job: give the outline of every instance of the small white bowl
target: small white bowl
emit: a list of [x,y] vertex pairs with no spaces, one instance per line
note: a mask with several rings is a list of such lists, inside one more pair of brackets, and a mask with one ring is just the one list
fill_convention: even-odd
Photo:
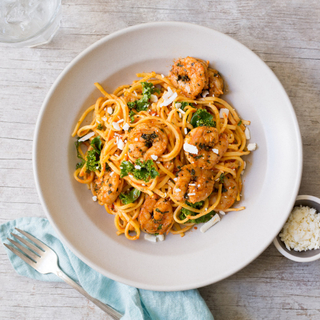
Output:
[[[279,233],[273,242],[278,251],[287,258],[293,261],[300,262],[307,262],[314,261],[320,259],[320,249],[304,251],[299,252],[293,250],[289,251],[279,237]],[[320,199],[316,197],[308,195],[299,195],[296,199],[294,207],[302,205],[303,206],[307,206],[316,209],[317,212],[320,212]]]

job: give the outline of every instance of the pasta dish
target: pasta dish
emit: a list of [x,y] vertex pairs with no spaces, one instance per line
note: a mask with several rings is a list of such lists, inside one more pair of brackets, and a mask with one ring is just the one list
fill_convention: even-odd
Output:
[[242,188],[242,175],[246,163],[241,157],[250,153],[247,139],[251,137],[248,128],[250,121],[241,119],[235,110],[227,102],[220,98],[225,89],[223,78],[218,71],[209,67],[209,62],[191,57],[176,59],[167,77],[154,72],[137,74],[138,79],[130,85],[122,85],[112,93],[107,93],[100,84],[94,83],[103,95],[81,115],[71,136],[78,136],[76,143],[77,156],[80,160],[74,173],[74,178],[91,190],[93,200],[104,206],[108,213],[114,215],[114,222],[118,235],[124,234],[129,240],[138,240],[142,230],[149,238],[163,240],[165,234],[171,233],[184,236],[187,231],[202,223],[210,227],[227,212],[244,210],[244,207],[233,207],[236,202],[240,200]]

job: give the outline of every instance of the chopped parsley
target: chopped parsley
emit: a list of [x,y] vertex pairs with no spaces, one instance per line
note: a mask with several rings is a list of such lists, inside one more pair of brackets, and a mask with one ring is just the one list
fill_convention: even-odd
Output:
[[97,127],[98,130],[102,130],[103,129],[103,125],[100,123]]
[[121,171],[120,173],[120,177],[122,178],[131,174],[137,179],[140,180],[147,182],[151,179],[153,179],[160,175],[159,174],[154,165],[154,164],[153,160],[141,161],[139,158],[136,162],[136,166],[137,165],[141,167],[140,169],[136,169],[133,163],[132,163],[128,161],[122,161],[120,167]]
[[[185,223],[196,223],[196,224],[200,223],[204,223],[210,220],[216,213],[215,211],[212,211],[197,219],[190,219]],[[179,215],[180,220],[183,220],[187,218],[189,215],[193,216],[198,214],[194,212],[184,208],[182,208]],[[202,201],[194,203],[194,204],[187,201],[186,202],[187,205],[196,209],[200,209],[203,206],[204,202],[205,201]]]
[[225,175],[226,174],[222,173],[219,178],[221,183],[224,183]]
[[183,101],[182,103],[181,101],[181,107],[180,107],[183,111],[185,107],[190,106],[194,108],[194,105],[192,103]]
[[76,165],[76,169],[81,168],[84,166],[85,162],[85,161],[81,155],[79,151],[80,142],[77,140],[75,143],[77,154],[77,158],[81,159],[81,162],[77,163]]
[[130,122],[133,123],[135,119],[134,116],[135,116],[135,112],[131,110],[130,110],[129,114]]
[[76,169],[81,168],[86,164],[86,167],[87,171],[92,171],[101,170],[100,155],[102,147],[102,142],[100,138],[100,136],[93,138],[92,140],[90,144],[90,145],[93,149],[88,151],[86,156],[87,160],[84,160],[78,150],[80,143],[78,140],[75,142],[77,153],[77,157],[82,160],[81,162],[76,165]]
[[213,115],[204,109],[198,109],[193,115],[190,122],[193,127],[205,126],[212,127],[216,127],[216,123],[217,122],[213,121]]
[[124,205],[126,205],[136,201],[139,197],[141,193],[140,190],[134,188],[125,193],[121,193],[119,196],[120,199]]
[[92,140],[90,144],[96,152],[97,153],[100,155],[102,147],[102,142],[100,138],[100,136],[98,136],[93,139]]
[[151,95],[152,94],[155,92],[159,92],[159,89],[155,88],[153,84],[149,82],[141,82],[143,88],[142,93],[143,95],[141,99],[133,101],[134,102],[128,102],[127,104],[130,109],[135,109],[139,112],[141,111],[145,111],[149,108]]

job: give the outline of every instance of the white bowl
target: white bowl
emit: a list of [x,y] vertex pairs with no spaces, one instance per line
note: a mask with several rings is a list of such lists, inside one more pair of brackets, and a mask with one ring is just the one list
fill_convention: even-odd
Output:
[[[299,188],[302,168],[302,148],[300,132],[295,114],[287,95],[279,81],[268,67],[254,53],[232,38],[208,28],[185,23],[162,22],[139,25],[117,32],[100,40],[80,54],[60,75],[50,90],[43,104],[36,127],[34,146],[34,166],[36,185],[46,214],[60,237],[79,258],[98,271],[113,279],[136,287],[153,290],[184,290],[204,286],[220,280],[233,274],[255,259],[272,241],[288,217]],[[258,143],[258,149],[248,156],[242,200],[237,206],[245,206],[247,210],[229,213],[217,224],[203,235],[196,229],[182,237],[170,234],[164,242],[154,244],[143,240],[130,242],[123,236],[117,236],[112,216],[105,212],[104,208],[95,203],[86,187],[75,181],[72,175],[77,161],[74,143],[71,133],[80,115],[100,94],[92,83],[99,82],[110,92],[120,85],[133,82],[136,72],[151,71],[167,74],[174,58],[183,57],[187,55],[209,60],[213,66],[221,72],[228,84],[229,92],[224,98],[234,106],[243,119],[251,120],[251,142]]]
[[[278,251],[287,258],[294,261],[299,262],[307,262],[314,261],[320,259],[320,249],[304,251],[301,252],[292,250],[289,251],[281,240],[278,234],[273,242]],[[299,205],[306,206],[316,209],[317,212],[320,212],[320,199],[316,197],[308,195],[299,195],[296,200],[294,206],[301,206]]]

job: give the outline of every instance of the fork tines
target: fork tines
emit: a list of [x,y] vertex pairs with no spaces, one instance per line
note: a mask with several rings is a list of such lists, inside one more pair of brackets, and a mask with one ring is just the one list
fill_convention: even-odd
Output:
[[[25,245],[25,246],[22,245],[18,242],[9,238],[7,238],[15,247],[9,245],[4,243],[5,246],[15,254],[23,260],[34,268],[36,267],[36,262],[39,257],[41,257],[41,253],[45,252],[46,251],[42,248],[48,248],[47,246],[37,239],[24,231],[17,228],[15,228],[16,230],[35,243],[37,245],[35,245],[31,242],[23,238],[18,235],[11,232],[11,235]],[[19,250],[15,249],[16,246]]]

